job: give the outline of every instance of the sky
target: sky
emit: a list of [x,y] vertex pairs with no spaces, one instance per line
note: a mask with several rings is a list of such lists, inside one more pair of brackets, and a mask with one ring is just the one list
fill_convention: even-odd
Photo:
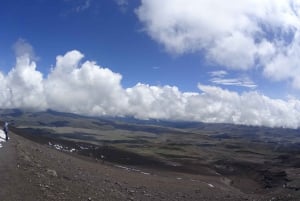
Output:
[[39,111],[49,109],[92,116],[132,116],[136,118],[225,123],[276,127],[299,128],[300,121],[300,0],[230,0],[226,1],[216,0],[59,0],[52,1],[42,0],[2,0],[0,10],[0,108],[18,108]]

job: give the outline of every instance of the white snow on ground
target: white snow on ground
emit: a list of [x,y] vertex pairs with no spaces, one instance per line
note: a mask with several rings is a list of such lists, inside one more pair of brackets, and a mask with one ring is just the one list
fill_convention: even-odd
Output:
[[192,182],[200,182],[204,184],[207,184],[209,187],[214,188],[216,187],[212,184],[199,180],[191,179]]
[[63,150],[63,146],[61,145],[55,144],[54,147],[58,150]]
[[5,138],[5,134],[3,130],[0,130],[0,148],[2,148],[2,143],[6,141]]
[[[71,152],[71,153],[76,151],[76,149],[75,148],[63,147],[62,145],[58,144],[53,144],[50,142],[48,142],[48,145],[55,148],[55,149],[63,151],[67,151]],[[80,147],[83,149],[87,149],[89,148]]]
[[134,172],[138,172],[145,175],[152,175],[150,173],[141,171],[141,170],[136,169],[123,166],[119,165],[115,165],[115,167],[119,168],[124,169],[130,172],[133,171]]

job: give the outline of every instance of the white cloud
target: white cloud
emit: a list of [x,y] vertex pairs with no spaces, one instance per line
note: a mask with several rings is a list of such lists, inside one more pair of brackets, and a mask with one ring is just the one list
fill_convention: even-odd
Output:
[[[91,61],[83,61],[84,55],[78,51],[74,50],[63,55],[57,56],[55,65],[50,73],[43,77],[36,67],[36,63],[30,60],[28,54],[20,55],[17,59],[16,66],[6,75],[0,73],[0,80],[2,84],[0,86],[0,108],[27,108],[41,110],[49,108],[60,111],[97,116],[107,115],[118,116],[124,116],[128,115],[144,119],[154,118],[158,119],[177,120],[212,122],[241,124],[252,125],[262,125],[276,127],[288,127],[295,128],[300,127],[300,101],[292,97],[286,101],[269,98],[257,92],[249,92],[240,94],[217,87],[203,85],[199,84],[200,93],[181,92],[176,86],[152,86],[140,83],[130,88],[124,88],[121,84],[122,75],[114,72],[107,68],[102,67]],[[222,76],[227,74],[223,72],[213,74]]]
[[215,71],[209,72],[210,76],[215,77],[223,77],[227,75],[228,74],[227,71],[221,70],[217,71]]
[[153,66],[152,69],[155,70],[159,70],[161,68],[158,66]]
[[183,54],[193,52],[204,52],[207,59],[218,65],[226,67],[230,69],[247,70],[253,68],[261,67],[264,75],[273,80],[290,80],[294,87],[300,89],[300,82],[298,76],[300,69],[300,58],[299,54],[300,46],[300,0],[231,0],[227,1],[215,0],[142,0],[141,5],[136,11],[138,17],[144,26],[144,30],[156,41],[164,46],[167,51],[173,54]]
[[257,86],[249,77],[245,76],[237,77],[238,78],[229,77],[228,79],[228,74],[226,71],[220,70],[222,71],[215,71],[209,72],[209,73],[211,77],[210,82],[214,83],[213,84],[229,86],[234,86],[245,87],[253,89],[257,87]]
[[84,0],[84,2],[81,2],[83,3],[74,8],[74,11],[79,12],[81,12],[87,10],[89,7],[90,9],[91,4],[91,0]]
[[118,6],[128,6],[129,3],[128,0],[115,0],[115,2],[116,2]]
[[92,3],[93,0],[64,0],[64,2],[68,4],[70,7],[71,5],[71,9],[65,13],[63,14],[66,15],[67,13],[76,12],[74,13],[79,13],[87,10],[91,7]]
[[26,56],[32,60],[36,60],[38,59],[37,56],[36,56],[33,48],[25,39],[19,38],[13,46],[13,49],[17,58],[18,57]]
[[252,89],[257,87],[257,85],[252,81],[247,79],[235,78],[213,78],[209,80],[215,84],[221,85],[234,86],[238,86],[243,87],[252,88]]
[[[215,122],[223,122],[236,123],[250,125],[257,125],[276,126],[280,125],[286,127],[299,127],[300,104],[300,100],[291,99],[287,101],[269,98],[257,92],[249,92],[240,94],[216,87],[199,85],[199,89],[203,91],[203,93],[197,97],[198,99],[197,103],[201,102],[200,100],[205,101],[206,107],[200,109],[200,111],[204,116],[205,120]],[[191,108],[197,108],[197,105],[192,105]],[[200,108],[200,104],[198,108]]]
[[129,0],[114,0],[119,7],[120,11],[124,13],[126,13],[128,9],[129,4]]
[[145,84],[138,83],[137,85],[131,88],[126,88],[126,94],[128,98],[128,113],[138,118],[146,119],[150,118],[159,119],[180,119],[184,117],[186,99],[185,101],[185,95],[180,92],[177,87],[165,86],[162,87],[145,85]]
[[14,44],[14,49],[17,57],[16,62],[16,66],[12,68],[8,75],[4,75],[0,72],[1,87],[0,85],[1,95],[0,105],[3,107],[18,107],[34,109],[40,110],[46,107],[46,102],[44,98],[44,91],[42,82],[43,80],[43,74],[36,70],[36,63],[32,59],[36,58],[32,46],[23,39],[19,39],[15,45]]
[[52,109],[91,115],[122,115],[126,106],[126,98],[120,83],[122,76],[109,70],[109,69],[98,66],[95,62],[87,61],[82,64],[80,62],[84,55],[75,50],[67,53],[63,56],[58,56],[57,59],[56,65],[52,71],[44,82],[46,98],[47,98],[47,103]]
[[6,97],[4,105],[8,105],[12,107],[20,107],[34,109],[38,110],[46,107],[46,103],[44,97],[44,90],[42,82],[43,80],[43,74],[36,70],[36,63],[30,60],[26,54],[17,58],[16,65],[8,74],[6,80],[4,81],[5,85],[4,91],[4,96]]
[[221,65],[224,65],[233,69],[247,69],[253,67],[255,64],[255,59],[257,48],[252,38],[238,32],[236,33],[232,33],[232,35],[216,40],[216,45],[210,47],[207,54],[207,58]]
[[300,33],[297,33],[297,35],[294,40],[296,40],[295,42],[286,47],[283,47],[282,52],[278,53],[269,63],[267,63],[265,68],[264,69],[264,73],[266,76],[271,78],[277,81],[288,80],[290,80],[295,88],[300,90],[300,84],[299,80],[300,70]]

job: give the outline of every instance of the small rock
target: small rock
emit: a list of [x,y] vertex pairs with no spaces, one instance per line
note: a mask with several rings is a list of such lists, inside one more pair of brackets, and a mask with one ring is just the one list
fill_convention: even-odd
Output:
[[51,169],[47,169],[48,176],[49,175],[55,177],[57,177],[58,176],[56,171]]
[[143,194],[148,197],[151,197],[151,194],[147,193]]
[[129,190],[128,193],[130,194],[134,194],[136,192],[133,190]]
[[120,186],[122,185],[118,182],[115,182],[116,185]]

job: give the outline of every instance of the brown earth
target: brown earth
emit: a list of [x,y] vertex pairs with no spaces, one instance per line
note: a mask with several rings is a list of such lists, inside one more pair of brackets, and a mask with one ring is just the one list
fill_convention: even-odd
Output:
[[85,156],[87,152],[82,155],[77,151],[71,152],[68,150],[57,150],[53,144],[49,145],[38,143],[15,134],[11,132],[9,141],[3,144],[3,148],[0,149],[0,200],[7,201],[68,201],[111,200],[185,200],[215,201],[220,200],[246,200],[267,201],[286,200],[295,201],[300,200],[300,195],[298,190],[285,188],[266,189],[260,192],[254,189],[259,188],[256,183],[252,183],[245,179],[241,178],[235,178],[239,183],[232,184],[233,175],[231,178],[220,175],[209,175],[193,174],[182,171],[170,170],[163,168],[159,169],[152,166],[138,166],[120,165],[114,162],[102,161],[94,157]]

